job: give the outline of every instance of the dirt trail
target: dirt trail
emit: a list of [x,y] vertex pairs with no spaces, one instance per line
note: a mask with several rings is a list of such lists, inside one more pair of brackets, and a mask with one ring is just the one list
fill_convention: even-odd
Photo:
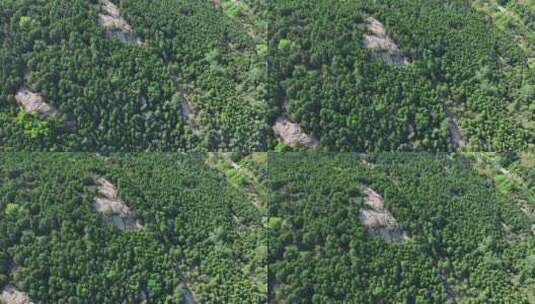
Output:
[[97,212],[102,213],[105,224],[113,223],[121,230],[133,230],[142,228],[140,221],[136,219],[126,203],[117,196],[117,191],[114,185],[104,178],[100,178],[95,181],[98,187],[99,194],[104,197],[95,197],[93,206]]
[[124,43],[138,46],[143,44],[143,40],[135,34],[130,25],[124,18],[120,16],[120,12],[116,5],[108,0],[101,0],[103,8],[106,14],[99,14],[99,20],[101,24],[106,30],[106,35],[109,37],[115,37]]
[[[266,203],[264,202],[259,193],[258,193],[253,185],[248,185],[250,186],[243,187],[241,188],[248,196],[251,202],[256,208],[260,210],[264,210]],[[243,168],[238,164],[231,160],[230,163],[234,170],[244,174],[250,180],[256,182],[254,183],[259,183],[259,182],[254,174],[248,170],[244,168]]]
[[5,287],[0,296],[0,302],[7,304],[34,304],[30,300],[28,295],[24,292],[17,290],[15,286],[10,284],[6,286]]
[[299,124],[291,122],[286,116],[282,116],[278,118],[273,126],[273,130],[276,136],[282,140],[286,144],[293,146],[298,145],[310,148],[314,148],[319,145],[319,141],[315,138],[305,133],[304,132],[299,125]]
[[38,113],[46,117],[56,117],[59,113],[56,108],[46,103],[42,96],[40,94],[33,92],[30,88],[26,86],[22,86],[18,91],[15,96],[16,100],[19,104],[26,112],[33,113]]
[[370,188],[365,188],[363,192],[365,195],[365,203],[370,209],[363,208],[360,210],[359,219],[363,225],[367,228],[370,234],[379,236],[388,242],[396,242],[410,240],[410,238],[407,233],[403,231],[401,227],[393,216],[388,210],[384,208],[384,200],[381,195]]
[[363,39],[363,44],[365,48],[373,50],[376,57],[380,58],[388,64],[397,65],[404,65],[409,64],[409,60],[405,57],[404,57],[399,48],[391,38],[387,34],[384,25],[376,19],[370,16],[367,20],[367,28],[370,34],[364,34]]

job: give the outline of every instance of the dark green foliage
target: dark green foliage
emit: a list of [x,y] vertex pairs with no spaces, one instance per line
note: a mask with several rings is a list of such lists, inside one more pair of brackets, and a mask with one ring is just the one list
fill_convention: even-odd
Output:
[[[358,154],[285,153],[269,155],[269,175],[273,192],[269,207],[270,214],[269,245],[269,278],[270,296],[275,303],[454,303],[451,301],[477,303],[528,303],[528,295],[535,281],[532,271],[535,238],[530,230],[533,223],[512,201],[499,195],[490,182],[475,173],[462,155],[447,155],[386,153],[366,156],[366,164]],[[370,237],[359,220],[360,209],[364,208],[362,186],[370,187],[384,196],[384,203],[412,239],[402,242],[388,243],[377,237]]]
[[[378,1],[294,1],[281,0],[269,2],[269,36],[270,90],[272,103],[280,107],[287,101],[289,115],[307,131],[319,137],[323,147],[333,151],[373,151],[412,150],[443,151],[452,150],[449,140],[447,117],[449,112],[456,116],[473,150],[500,151],[510,149],[523,149],[535,140],[532,128],[528,129],[520,122],[514,109],[527,109],[528,102],[525,98],[533,82],[532,75],[523,74],[526,56],[513,39],[497,29],[462,0],[440,1],[431,0],[419,1],[382,0]],[[393,38],[410,62],[406,65],[390,65],[374,57],[373,52],[364,48],[362,38],[367,31],[366,20],[370,15],[384,23],[388,35]]]
[[[0,154],[0,291],[9,281],[28,294],[35,303],[140,303],[144,297],[150,303],[182,303],[182,287],[186,282],[200,303],[261,303],[267,296],[257,281],[265,281],[266,256],[257,253],[267,246],[260,213],[242,192],[233,187],[211,169],[204,165],[202,155],[143,154],[139,155],[114,155],[107,157],[85,154]],[[104,225],[100,216],[92,207],[96,191],[93,181],[94,177],[105,177],[117,186],[120,197],[126,201],[144,227],[138,230],[122,231],[112,224]],[[240,218],[243,228],[233,223],[233,217]]]
[[[127,45],[105,35],[98,16],[102,11],[99,1],[0,1],[0,149],[7,150],[125,151],[190,151],[194,150],[263,151],[275,148],[277,144],[269,126],[284,111],[308,133],[319,137],[322,148],[334,151],[452,151],[447,116],[454,116],[468,141],[470,149],[499,151],[525,148],[535,141],[531,120],[534,71],[528,68],[526,55],[510,35],[501,31],[463,0],[357,1],[298,0],[221,2],[206,0],[114,1],[135,31],[146,42],[140,46]],[[49,121],[49,137],[26,132],[24,127],[16,123],[18,109],[13,95],[22,84],[27,84],[65,115],[66,121]],[[410,63],[398,66],[386,64],[363,46],[362,38],[366,31],[366,17],[379,18]],[[194,109],[199,131],[181,118],[181,103],[183,94]],[[529,12],[519,13],[528,25]],[[268,28],[267,42],[264,31],[265,24]]]
[[[0,149],[10,150],[126,151],[155,150],[173,151],[182,150],[260,150],[266,148],[267,126],[264,112],[266,108],[260,83],[263,79],[255,79],[251,73],[254,68],[263,66],[255,54],[256,46],[237,22],[228,18],[209,1],[116,1],[125,16],[146,43],[140,46],[125,45],[115,38],[107,38],[97,18],[102,9],[97,1],[39,1],[0,1],[0,124]],[[15,122],[17,106],[13,97],[19,87],[26,83],[66,115],[73,124],[54,123],[50,131],[57,136],[50,140],[28,137]],[[172,97],[178,92],[185,92],[189,95],[201,121],[201,133],[196,135],[181,118],[181,104],[172,102]]]

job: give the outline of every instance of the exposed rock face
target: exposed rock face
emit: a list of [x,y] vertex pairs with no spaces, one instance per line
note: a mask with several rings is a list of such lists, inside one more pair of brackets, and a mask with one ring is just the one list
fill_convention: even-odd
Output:
[[401,65],[405,64],[409,64],[408,59],[402,55],[401,51],[391,38],[387,34],[384,25],[376,19],[370,16],[367,20],[367,28],[370,34],[365,34],[363,38],[363,45],[367,48],[373,50],[375,55],[380,58],[384,61],[389,64]]
[[197,302],[194,295],[189,288],[186,287],[182,289],[183,293],[183,297],[185,304],[196,304]]
[[317,147],[319,143],[318,140],[304,133],[299,125],[290,121],[287,117],[281,115],[276,121],[273,127],[273,131],[278,138],[282,139],[285,144],[292,145],[298,145],[312,148]]
[[117,191],[114,185],[104,178],[99,178],[96,182],[99,192],[103,197],[96,197],[94,201],[93,206],[97,212],[103,214],[104,221],[106,224],[111,223],[116,225],[120,230],[133,230],[142,228],[141,223],[135,217],[125,202],[117,196]]
[[411,239],[410,238],[407,233],[402,230],[401,227],[393,216],[388,210],[384,208],[384,201],[381,195],[370,188],[366,188],[364,191],[366,205],[371,209],[361,209],[360,212],[359,219],[363,225],[367,228],[370,234],[379,236],[388,242],[397,242]]
[[450,114],[449,117],[449,126],[451,139],[454,146],[458,149],[465,149],[467,146],[467,141],[461,131],[458,124],[457,123]]
[[59,114],[57,110],[52,106],[46,103],[41,95],[30,90],[30,88],[26,86],[22,86],[18,91],[15,96],[15,98],[19,104],[26,112],[33,113],[38,113],[46,117],[53,117]]
[[3,303],[8,304],[34,304],[30,300],[27,294],[16,289],[13,285],[10,284],[6,286],[5,287],[0,295],[0,299]]
[[143,44],[143,40],[139,37],[133,32],[132,28],[125,19],[120,16],[120,12],[116,5],[108,0],[102,0],[102,6],[106,14],[99,14],[99,20],[101,24],[106,30],[106,35],[109,37],[115,37],[121,41],[128,44],[135,45],[139,45]]
[[182,96],[181,109],[181,115],[183,120],[187,122],[191,127],[193,131],[195,134],[199,134],[199,125],[196,120],[194,112],[190,102],[189,101],[185,96]]

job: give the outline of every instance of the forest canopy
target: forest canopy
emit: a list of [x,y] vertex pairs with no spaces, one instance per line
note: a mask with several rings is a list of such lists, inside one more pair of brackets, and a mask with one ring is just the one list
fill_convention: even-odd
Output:
[[[219,172],[205,163],[207,156],[200,154],[165,154],[113,155],[107,156],[79,153],[7,154],[0,154],[0,292],[14,286],[36,303],[260,303],[267,299],[267,242],[263,222],[264,212],[253,204],[245,191],[234,186]],[[125,214],[138,222],[129,228],[120,223]],[[96,210],[100,203],[110,205],[108,210]],[[124,204],[118,209],[112,204]]]
[[[269,297],[271,303],[532,303],[535,295],[535,229],[535,199],[523,201],[519,196],[497,191],[490,177],[479,171],[478,158],[492,156],[481,153],[471,156],[462,154],[390,153],[362,155],[347,153],[272,153],[269,158],[269,176],[272,194],[269,206]],[[390,237],[399,232],[399,238]],[[504,162],[512,158],[504,157]]]
[[366,1],[295,1],[280,0],[268,2],[270,101],[279,106],[279,113],[300,124],[304,131],[319,138],[321,147],[333,151],[450,151],[458,148],[480,151],[524,150],[535,142],[533,91],[535,80],[535,68],[528,66],[528,55],[516,42],[511,32],[505,32],[499,28],[482,13],[472,8],[467,1],[458,0],[438,1],[434,0],[414,1],[380,0]]
[[[267,109],[263,87],[265,72],[263,56],[256,51],[262,49],[263,41],[260,37],[251,37],[237,18],[232,18],[210,1],[81,1],[4,1],[0,2],[0,100],[0,147],[4,150],[121,151],[266,150],[268,145]],[[26,86],[62,114],[53,119],[36,112],[28,114],[25,122],[21,123],[16,119],[22,110],[17,101],[18,91]]]
[[337,1],[183,0],[126,0],[16,1],[2,0],[0,6],[0,150],[5,151],[91,151],[114,152],[145,151],[260,151],[311,148],[332,151],[378,152],[383,151],[506,151],[532,149],[535,142],[535,92],[534,39],[529,30],[533,25],[531,6],[515,1],[492,5],[485,1],[389,0]]

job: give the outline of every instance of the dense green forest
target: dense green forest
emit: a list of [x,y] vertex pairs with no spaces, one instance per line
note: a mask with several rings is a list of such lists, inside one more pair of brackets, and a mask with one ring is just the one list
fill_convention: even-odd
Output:
[[[483,14],[462,0],[439,1],[435,0],[401,1],[394,0],[334,1],[321,0],[309,1],[278,0],[269,3],[269,68],[271,103],[278,106],[281,113],[286,113],[307,132],[318,137],[322,147],[332,151],[450,150],[454,148],[449,139],[452,123],[457,124],[467,141],[469,150],[497,151],[525,148],[534,142],[535,69],[528,66],[528,57],[510,32],[504,32]],[[370,36],[370,17],[384,24],[384,31],[397,46],[389,45],[405,59],[394,64],[379,59],[386,54],[366,48],[365,38]]]
[[[13,285],[21,292],[25,292],[34,303],[261,303],[267,300],[267,242],[264,223],[266,212],[250,200],[246,192],[229,182],[225,175],[207,165],[209,156],[201,154],[143,154],[102,156],[93,154],[75,153],[13,154],[0,154],[0,291]],[[104,177],[117,188],[118,195],[128,206],[140,224],[133,228],[121,229],[103,219],[118,215],[110,211],[98,213],[95,206],[100,192],[95,180]],[[249,157],[243,157],[243,163],[256,163]]]
[[[283,150],[309,135],[310,146],[332,151],[450,151],[456,149],[479,151],[523,150],[535,143],[535,80],[533,23],[533,3],[524,1],[464,0],[355,1],[339,0],[290,1],[232,0],[134,0],[49,1],[41,0],[0,0],[0,131],[0,149],[4,151],[34,150],[127,152],[132,151],[252,151]],[[19,94],[26,89],[38,96],[58,115],[42,115],[37,111],[23,110]]]
[[[529,159],[533,160],[533,156],[478,154],[473,155],[447,154],[386,153],[374,155],[311,153],[275,153],[269,155],[269,176],[272,192],[269,207],[269,297],[271,303],[535,303],[535,229],[535,201],[524,201],[529,208],[523,208],[518,197],[507,195],[496,189],[492,179],[480,170],[477,158],[499,158],[502,165],[512,168]],[[403,230],[403,236],[394,241],[377,234],[383,227],[366,227],[365,216],[382,215],[390,218],[385,225],[394,225],[397,231]],[[380,208],[371,209],[368,189],[374,189],[384,202],[385,211]]]
[[[397,153],[369,154],[303,152],[299,153],[206,153],[176,154],[154,153],[104,155],[83,153],[0,153],[0,298],[15,289],[36,303],[307,303],[535,303],[535,155],[526,152],[453,154]],[[113,203],[126,205],[123,209],[111,207]],[[99,204],[110,204],[108,209],[99,209]]]
[[[113,1],[140,41],[130,44],[108,36],[99,19],[105,13],[105,1],[24,0],[20,1],[2,0],[0,6],[0,146],[4,150],[128,151],[153,150],[175,151],[180,150],[266,150],[268,145],[267,106],[265,100],[265,38],[250,36],[257,27],[262,26],[261,20],[251,18],[248,32],[243,26],[242,14],[228,5],[219,8],[211,1],[182,1],[174,0],[152,1]],[[16,92],[23,86],[27,86],[40,95],[60,112],[61,116],[53,119],[34,114],[24,114],[15,101]],[[194,124],[183,118],[185,101],[192,108]]]

